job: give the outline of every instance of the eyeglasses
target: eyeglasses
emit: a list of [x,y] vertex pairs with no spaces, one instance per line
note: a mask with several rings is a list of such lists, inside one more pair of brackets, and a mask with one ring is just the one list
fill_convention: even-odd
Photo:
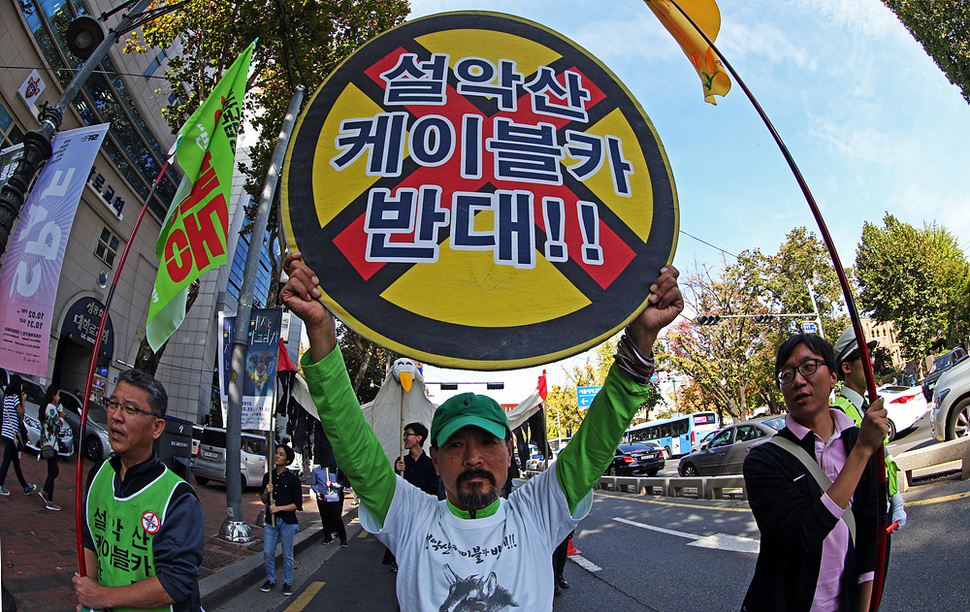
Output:
[[409,437],[411,437],[418,436],[416,435],[418,434],[405,432],[403,437],[406,439]]
[[777,379],[780,385],[786,385],[794,381],[796,369],[803,377],[808,378],[816,373],[820,364],[824,365],[826,361],[819,359],[810,359],[801,363],[797,366],[793,368],[783,368],[778,372]]
[[127,416],[134,416],[138,414],[149,416],[153,418],[160,418],[154,412],[141,409],[130,403],[124,404],[112,398],[108,400],[106,405],[108,410],[115,411],[123,408]]

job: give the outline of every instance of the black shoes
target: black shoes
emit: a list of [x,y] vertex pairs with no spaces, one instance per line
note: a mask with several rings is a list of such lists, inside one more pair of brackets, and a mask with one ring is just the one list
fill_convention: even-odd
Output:
[[263,592],[269,592],[275,588],[276,584],[277,583],[267,580],[263,585],[261,588],[262,593]]
[[284,582],[282,589],[282,595],[285,596],[289,596],[293,593],[291,584],[285,583]]

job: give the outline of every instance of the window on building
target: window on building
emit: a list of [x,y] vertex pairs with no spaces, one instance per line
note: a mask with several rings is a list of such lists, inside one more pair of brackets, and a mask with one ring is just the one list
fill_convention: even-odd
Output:
[[24,132],[14,119],[5,105],[0,101],[0,149],[22,142]]
[[164,58],[164,54],[160,51],[148,66],[143,73],[143,75],[147,80],[151,78],[160,67],[162,59]]
[[100,236],[98,245],[95,251],[95,255],[110,267],[113,267],[113,263],[115,259],[120,242],[120,238],[114,235],[107,227],[103,228]]

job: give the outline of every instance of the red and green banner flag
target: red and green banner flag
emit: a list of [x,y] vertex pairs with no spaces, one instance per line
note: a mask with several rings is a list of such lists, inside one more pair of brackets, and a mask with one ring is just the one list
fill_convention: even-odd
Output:
[[[703,38],[678,9],[672,0],[644,0],[668,31],[673,36],[696,69],[704,87],[705,101],[716,105],[715,95],[725,96],[731,88],[731,80],[721,60]],[[715,40],[720,28],[720,12],[715,0],[679,0],[679,5],[713,42]]]
[[174,146],[176,159],[184,175],[162,227],[156,246],[159,267],[151,299],[146,330],[146,336],[153,351],[157,351],[178,328],[185,316],[188,285],[210,269],[227,263],[228,199],[232,181],[237,136],[241,127],[243,97],[255,41],[233,63],[205,101],[180,129]]

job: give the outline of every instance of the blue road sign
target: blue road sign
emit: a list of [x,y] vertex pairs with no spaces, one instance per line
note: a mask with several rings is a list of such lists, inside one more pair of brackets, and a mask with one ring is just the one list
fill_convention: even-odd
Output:
[[597,393],[602,389],[602,385],[595,386],[585,386],[577,387],[577,404],[579,408],[588,408],[592,402]]

